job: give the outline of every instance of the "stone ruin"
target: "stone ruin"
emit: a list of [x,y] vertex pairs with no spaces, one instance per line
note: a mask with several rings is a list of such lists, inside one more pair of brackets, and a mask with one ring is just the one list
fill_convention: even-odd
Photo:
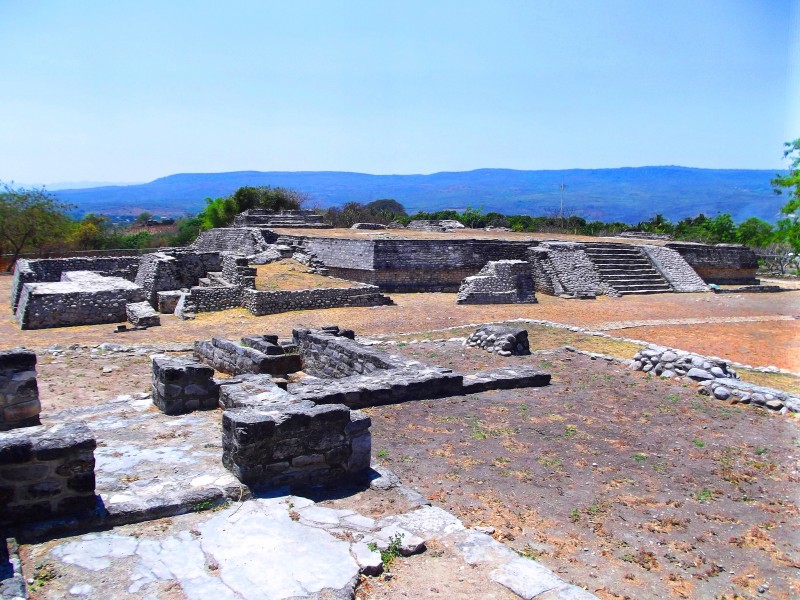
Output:
[[40,424],[39,415],[41,409],[35,372],[36,357],[33,352],[21,348],[0,352],[0,447],[0,531],[20,523],[72,516],[89,515],[95,508],[94,450],[96,443],[88,428],[82,423],[45,427]]
[[464,279],[458,292],[456,303],[461,304],[489,304],[512,303],[536,303],[535,286],[529,263],[525,261],[515,260],[489,261],[484,268],[476,275]]
[[[153,403],[165,414],[176,415],[204,409],[223,408],[223,463],[244,485],[263,487],[329,482],[362,475],[369,466],[370,447],[369,418],[357,409],[378,405],[467,394],[496,389],[547,386],[551,376],[527,367],[509,368],[473,374],[463,374],[394,356],[356,342],[352,331],[332,326],[317,330],[294,329],[292,341],[281,341],[275,335],[247,336],[239,343],[215,338],[195,343],[194,359],[153,356]],[[213,379],[215,370],[235,376],[228,378]],[[289,376],[302,370],[303,377],[296,379]]]
[[254,227],[311,228],[324,229],[332,226],[323,222],[323,216],[311,210],[293,210],[273,211],[262,209],[249,209],[236,216],[234,222],[234,227]]
[[[258,316],[296,310],[392,304],[384,292],[459,292],[458,303],[535,303],[534,291],[569,298],[672,292],[707,292],[709,283],[755,283],[756,255],[742,246],[669,243],[665,246],[598,243],[515,241],[495,239],[353,239],[278,233],[266,227],[318,227],[321,217],[309,211],[289,211],[278,214],[255,210],[239,214],[233,227],[204,231],[190,248],[169,248],[139,257],[83,258],[18,260],[10,301],[21,329],[32,329],[130,321],[135,328],[158,326],[161,314],[172,314],[187,320],[199,313],[242,307]],[[255,265],[289,257],[300,261],[313,272],[350,281],[350,287],[266,291],[255,289]],[[454,222],[412,222],[409,228],[450,228]]]

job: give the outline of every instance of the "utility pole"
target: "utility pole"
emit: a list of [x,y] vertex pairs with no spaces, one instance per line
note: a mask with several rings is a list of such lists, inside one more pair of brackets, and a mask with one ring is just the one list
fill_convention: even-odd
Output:
[[560,218],[562,222],[562,228],[563,226],[564,217],[563,208],[563,200],[564,190],[566,189],[566,185],[564,183],[562,178],[562,181],[560,185]]

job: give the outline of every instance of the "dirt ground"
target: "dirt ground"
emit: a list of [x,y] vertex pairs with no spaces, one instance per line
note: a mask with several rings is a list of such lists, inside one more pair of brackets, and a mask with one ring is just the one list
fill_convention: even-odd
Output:
[[[535,365],[553,374],[551,387],[491,392],[472,396],[367,409],[373,420],[373,456],[433,501],[456,514],[468,524],[494,527],[495,537],[603,598],[796,598],[800,593],[800,526],[798,506],[798,421],[757,409],[732,405],[698,395],[694,388],[662,380],[604,361],[562,351],[511,358],[511,362]],[[494,367],[502,360],[479,350],[439,342],[398,347],[401,354],[466,370]]]

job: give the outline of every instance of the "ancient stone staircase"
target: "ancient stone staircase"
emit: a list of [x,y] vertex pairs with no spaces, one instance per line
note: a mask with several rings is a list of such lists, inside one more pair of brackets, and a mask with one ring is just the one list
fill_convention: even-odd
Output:
[[649,294],[673,292],[672,288],[646,257],[634,245],[603,243],[601,244],[587,244],[585,251],[594,264],[603,280],[621,295],[636,294]]

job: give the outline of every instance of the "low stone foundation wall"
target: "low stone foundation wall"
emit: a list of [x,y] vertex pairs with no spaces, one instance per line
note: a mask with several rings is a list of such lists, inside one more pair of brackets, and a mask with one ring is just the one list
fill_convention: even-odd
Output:
[[123,278],[131,281],[135,279],[140,260],[140,256],[123,256],[121,257],[77,257],[53,259],[20,259],[16,262],[11,293],[11,305],[15,312],[24,283],[47,282],[61,282],[63,273],[73,271],[92,271],[106,276]]
[[59,517],[91,513],[96,507],[94,465],[94,451],[96,443],[88,428],[82,424],[57,425],[51,428],[21,429],[0,434],[0,524],[12,527],[17,524]]
[[176,415],[189,413],[196,410],[213,409],[219,406],[219,385],[213,380],[214,369],[193,360],[184,358],[175,358],[157,355],[152,358],[152,392],[153,404],[166,415]]
[[22,349],[14,349],[0,352],[0,432],[20,427],[39,425],[39,415],[41,408],[36,377],[36,356],[34,352]]
[[303,367],[299,354],[268,355],[256,349],[227,340],[215,337],[210,340],[195,341],[194,354],[197,359],[207,364],[217,371],[233,375],[246,374],[262,374],[283,375],[298,371]]
[[727,361],[717,357],[706,357],[680,350],[676,350],[652,344],[638,352],[634,357],[631,369],[652,373],[666,378],[686,376],[690,379],[697,381],[711,380],[717,378],[736,378],[736,373],[729,365]]
[[203,286],[193,287],[188,294],[189,300],[192,304],[194,308],[194,312],[213,312],[242,307],[243,289],[233,285],[229,286],[213,286],[207,287]]
[[339,378],[355,375],[367,374],[383,369],[392,369],[404,366],[402,362],[392,358],[388,353],[360,344],[349,338],[341,335],[338,328],[326,331],[295,328],[292,333],[303,361],[303,371],[311,375],[329,378]]
[[328,288],[291,291],[262,291],[250,289],[243,290],[241,305],[257,316],[300,310],[322,309],[355,306],[377,306],[391,304],[392,300],[383,295],[376,286],[365,285],[349,288]]
[[256,227],[232,227],[228,228],[217,228],[201,232],[192,247],[199,251],[207,251],[226,252],[233,251],[248,255],[253,255],[267,250],[268,246],[276,241],[278,235],[268,229]]
[[145,294],[141,287],[125,279],[114,277],[107,277],[91,272],[64,272],[65,282],[26,283],[23,287],[16,313],[16,317],[21,329],[34,329],[121,322],[127,321],[126,304],[145,301]]
[[223,412],[223,463],[241,482],[251,486],[260,487],[337,482],[364,472],[370,467],[371,437],[369,430],[372,421],[365,415],[338,404],[308,407],[288,407],[279,413],[266,409],[241,409]]

